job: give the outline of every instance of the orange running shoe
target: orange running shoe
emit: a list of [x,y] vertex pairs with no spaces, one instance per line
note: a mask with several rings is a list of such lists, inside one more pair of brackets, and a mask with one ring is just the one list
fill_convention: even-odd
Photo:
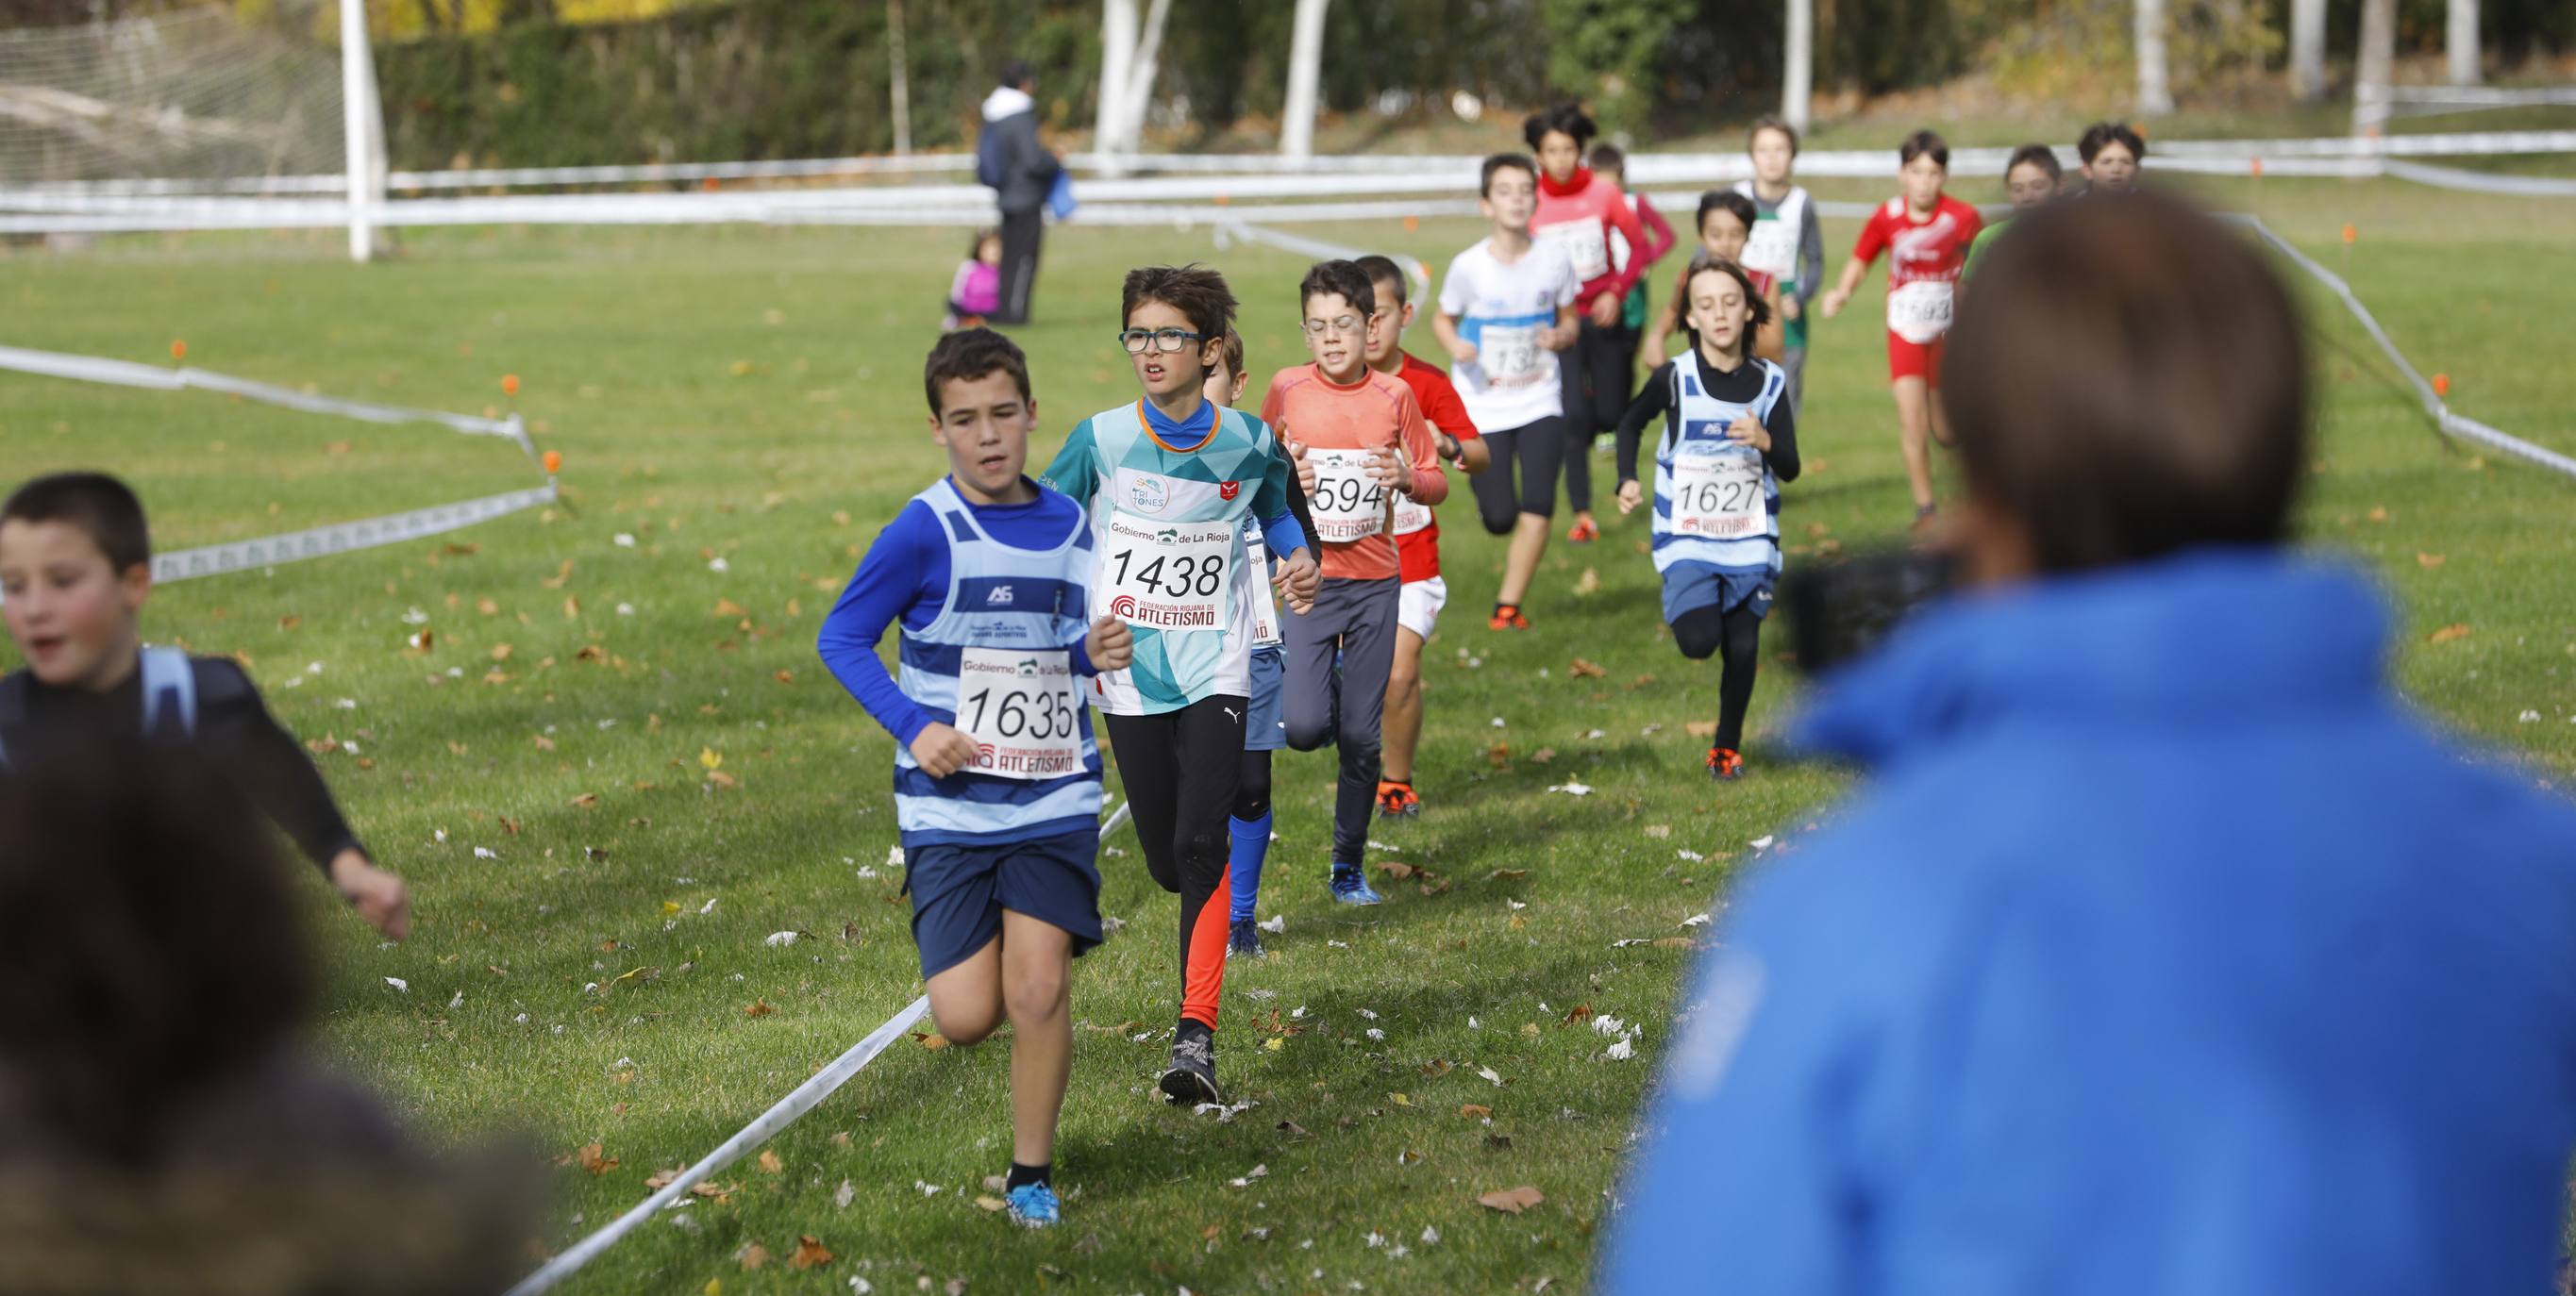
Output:
[[1516,604],[1497,604],[1488,624],[1488,628],[1493,631],[1516,630],[1528,630],[1532,626]]
[[1420,813],[1420,799],[1409,782],[1380,779],[1377,788],[1377,800],[1380,813],[1388,818],[1413,817]]
[[1578,519],[1567,534],[1568,542],[1576,544],[1588,544],[1599,538],[1600,532],[1594,520],[1587,516]]
[[1712,778],[1719,781],[1733,781],[1743,778],[1745,771],[1745,762],[1737,750],[1717,747],[1712,747],[1707,754],[1705,762]]

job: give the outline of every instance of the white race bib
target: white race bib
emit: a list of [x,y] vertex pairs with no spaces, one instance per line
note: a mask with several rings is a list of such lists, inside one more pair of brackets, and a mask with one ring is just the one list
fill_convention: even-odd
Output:
[[1431,508],[1414,500],[1408,495],[1399,494],[1395,502],[1393,532],[1399,536],[1417,533],[1427,529],[1435,519]]
[[1247,527],[1246,540],[1247,560],[1243,587],[1253,642],[1256,647],[1276,646],[1282,643],[1271,583],[1271,570],[1265,542],[1255,523]]
[[1542,359],[1548,354],[1538,341],[1542,326],[1485,324],[1478,330],[1476,363],[1483,374],[1487,389],[1527,387],[1541,379]]
[[1321,542],[1350,542],[1381,533],[1385,525],[1385,488],[1369,470],[1373,451],[1350,449],[1308,449],[1308,459],[1315,471],[1316,489],[1308,504]]
[[1741,263],[1745,268],[1766,273],[1785,282],[1793,277],[1796,269],[1800,231],[1788,220],[1776,215],[1756,220],[1742,252]]
[[1898,286],[1888,294],[1888,329],[1902,340],[1918,344],[1927,344],[1941,338],[1952,324],[1954,285],[1947,281],[1917,281]]
[[1107,611],[1134,626],[1162,630],[1220,629],[1229,624],[1226,607],[1234,592],[1230,581],[1233,556],[1240,541],[1239,523],[1228,521],[1164,523],[1150,521],[1113,509],[1104,529],[1095,587],[1105,593]]
[[1080,773],[1084,767],[1077,701],[1069,652],[1060,649],[1023,651],[969,646],[961,650],[956,727],[975,743],[979,755],[971,771],[998,777],[1038,780]]
[[1731,539],[1767,533],[1767,508],[1763,486],[1763,465],[1758,455],[1738,452],[1675,456],[1670,469],[1673,498],[1671,504],[1672,531],[1674,535],[1718,539]]
[[1585,216],[1579,218],[1542,227],[1535,231],[1538,237],[1558,245],[1566,252],[1579,281],[1587,282],[1609,272],[1610,256],[1606,227],[1598,216]]

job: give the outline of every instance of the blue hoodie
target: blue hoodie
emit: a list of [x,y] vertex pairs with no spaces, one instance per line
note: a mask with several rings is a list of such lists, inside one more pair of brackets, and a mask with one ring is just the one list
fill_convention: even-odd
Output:
[[2385,681],[2386,614],[2357,576],[2278,553],[2217,552],[1965,598],[1925,616],[1827,685],[1802,734],[1809,745],[1868,765],[1876,779],[1830,826],[1751,878],[1691,992],[1605,1247],[1602,1290],[1618,1292],[2046,1294],[2527,1293],[2551,1290],[2576,1113],[2576,809],[2427,732]]

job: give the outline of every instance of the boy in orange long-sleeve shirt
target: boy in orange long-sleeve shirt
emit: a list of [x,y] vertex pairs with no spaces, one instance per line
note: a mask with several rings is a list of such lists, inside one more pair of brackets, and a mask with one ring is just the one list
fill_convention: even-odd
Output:
[[1366,327],[1377,306],[1369,275],[1352,261],[1334,260],[1312,266],[1301,284],[1304,335],[1314,363],[1275,374],[1260,412],[1297,458],[1322,556],[1323,584],[1306,613],[1291,612],[1284,627],[1286,661],[1285,718],[1289,746],[1306,752],[1337,741],[1340,760],[1333,849],[1332,895],[1345,903],[1374,904],[1382,899],[1367,885],[1361,866],[1380,770],[1381,726],[1400,598],[1400,562],[1388,524],[1388,491],[1430,506],[1445,500],[1448,488],[1430,430],[1409,387],[1399,378],[1373,371],[1366,362]]

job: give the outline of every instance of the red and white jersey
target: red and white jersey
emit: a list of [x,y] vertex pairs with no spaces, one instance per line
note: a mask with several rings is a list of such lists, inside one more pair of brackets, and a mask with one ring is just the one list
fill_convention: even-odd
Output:
[[1890,259],[1888,328],[1906,341],[1927,343],[1945,335],[1951,319],[1953,290],[1965,264],[1969,248],[1982,227],[1982,219],[1975,207],[1944,194],[1927,220],[1915,221],[1901,195],[1880,206],[1865,224],[1853,254],[1866,265],[1885,251]]

